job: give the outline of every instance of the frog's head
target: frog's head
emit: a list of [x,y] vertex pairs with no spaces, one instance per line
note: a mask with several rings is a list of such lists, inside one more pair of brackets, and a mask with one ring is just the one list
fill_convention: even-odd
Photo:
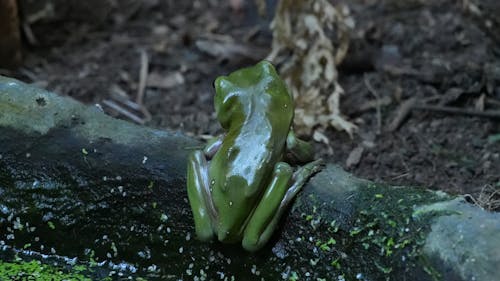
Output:
[[249,114],[247,105],[251,104],[251,99],[258,95],[267,94],[271,96],[273,100],[284,99],[282,102],[292,104],[292,99],[283,80],[278,75],[273,65],[267,61],[262,61],[254,66],[241,69],[234,72],[227,76],[221,76],[216,79],[214,83],[216,94],[214,99],[216,115],[223,128],[228,129],[232,123],[241,124],[243,119]]

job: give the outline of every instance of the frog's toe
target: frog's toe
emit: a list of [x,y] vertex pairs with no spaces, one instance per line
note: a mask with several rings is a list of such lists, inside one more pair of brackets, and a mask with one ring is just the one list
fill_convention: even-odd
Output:
[[263,243],[259,243],[259,239],[258,237],[244,236],[243,240],[242,241],[242,247],[246,250],[252,252],[254,252],[260,249],[265,244]]
[[213,239],[214,234],[211,228],[196,227],[196,232],[197,238],[201,241],[209,241]]

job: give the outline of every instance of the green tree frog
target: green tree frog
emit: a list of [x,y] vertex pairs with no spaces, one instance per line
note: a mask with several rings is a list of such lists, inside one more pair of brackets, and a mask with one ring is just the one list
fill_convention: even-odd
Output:
[[[311,162],[313,158],[313,150],[310,144],[295,137],[291,128],[294,112],[293,99],[271,63],[263,61],[254,66],[238,70],[227,76],[218,77],[215,81],[216,94],[214,100],[216,116],[226,134],[209,142],[203,151],[199,150],[192,152],[188,161],[187,184],[188,196],[194,219],[197,237],[201,240],[210,240],[214,235],[222,242],[242,242],[242,247],[249,251],[257,251],[269,240],[286,208],[310,176],[319,170],[321,165],[319,160]],[[297,162],[309,162],[294,172],[290,165],[284,162],[285,158],[291,158]]]

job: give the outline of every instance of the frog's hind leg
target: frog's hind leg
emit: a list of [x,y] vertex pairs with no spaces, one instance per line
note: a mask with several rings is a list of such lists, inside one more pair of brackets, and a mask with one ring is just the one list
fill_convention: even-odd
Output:
[[214,234],[212,223],[216,221],[217,215],[211,196],[211,193],[209,188],[208,171],[208,164],[204,154],[202,151],[194,151],[189,157],[188,161],[187,178],[187,186],[188,196],[192,211],[195,224],[195,228],[198,239],[205,241],[211,239]]
[[280,208],[285,209],[295,196],[305,184],[310,177],[321,170],[324,165],[323,159],[319,159],[306,164],[295,171],[293,175],[293,182],[284,197],[281,203]]
[[275,167],[272,176],[272,181],[265,191],[261,199],[253,213],[245,228],[242,242],[242,246],[247,250],[251,251],[255,251],[261,248],[269,239],[275,228],[280,215],[279,207],[283,198],[285,195],[293,175],[293,170],[286,162],[278,162]]
[[257,206],[245,229],[242,245],[246,249],[250,251],[255,251],[261,248],[269,240],[275,229],[280,219],[287,207],[294,197],[299,191],[309,177],[320,169],[320,161],[314,161],[300,168],[294,174],[289,164],[280,161],[275,167],[271,183],[266,190],[260,202]]

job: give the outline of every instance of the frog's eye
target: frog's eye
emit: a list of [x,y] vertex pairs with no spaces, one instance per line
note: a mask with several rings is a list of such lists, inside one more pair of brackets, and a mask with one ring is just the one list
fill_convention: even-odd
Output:
[[217,117],[223,128],[228,128],[232,122],[242,122],[239,118],[243,116],[242,111],[241,104],[238,100],[238,93],[233,92],[223,96],[217,94],[215,98],[215,109]]
[[237,92],[232,92],[226,95],[225,95],[222,101],[223,104],[227,107],[231,107],[233,106],[236,101],[237,103],[237,98],[239,93]]
[[216,79],[214,83],[214,86],[218,95],[219,94],[225,95],[232,92],[237,88],[227,77],[223,76],[221,76]]
[[278,76],[274,67],[269,61],[263,60],[257,64],[257,67],[259,67],[262,73],[266,75],[267,76],[271,75],[272,76]]

